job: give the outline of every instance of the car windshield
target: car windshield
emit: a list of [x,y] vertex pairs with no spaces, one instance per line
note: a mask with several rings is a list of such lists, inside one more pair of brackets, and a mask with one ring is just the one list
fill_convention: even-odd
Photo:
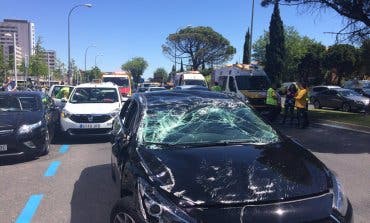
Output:
[[269,85],[269,81],[267,77],[268,76],[236,76],[236,80],[237,84],[239,90],[267,90]]
[[121,87],[128,87],[129,85],[129,81],[127,77],[104,77],[103,80],[103,82],[111,82]]
[[206,84],[204,80],[200,80],[188,79],[190,80],[185,80],[184,83],[186,85],[193,85],[206,86]]
[[186,145],[197,144],[198,146],[217,143],[232,143],[234,142],[252,144],[268,144],[277,142],[280,138],[272,127],[266,124],[254,113],[252,109],[243,103],[232,100],[199,100],[166,102],[165,104],[161,104],[150,106],[145,112],[140,126],[139,135],[143,144],[157,144],[180,145]]
[[339,91],[339,94],[345,97],[352,96],[361,96],[360,94],[354,91],[350,90],[342,90],[344,91]]
[[[63,87],[66,87],[64,86],[55,86],[52,91],[50,96],[54,98],[54,97],[58,96],[57,95]],[[69,92],[72,92],[73,91],[73,87],[69,87]]]
[[0,111],[4,112],[23,111],[38,111],[42,108],[38,102],[37,98],[33,96],[12,96],[6,95],[8,96],[0,96]]
[[141,93],[144,92],[145,92],[149,89],[145,88],[141,87],[142,88],[138,88],[137,92]]
[[118,102],[118,97],[117,90],[114,88],[77,88],[71,97],[70,102],[73,103],[113,103]]

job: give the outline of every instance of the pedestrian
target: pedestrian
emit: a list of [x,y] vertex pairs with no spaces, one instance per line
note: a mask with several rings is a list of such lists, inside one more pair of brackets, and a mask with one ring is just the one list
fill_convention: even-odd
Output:
[[290,124],[293,124],[294,116],[295,98],[295,97],[297,93],[297,89],[295,84],[291,84],[288,88],[287,90],[286,97],[284,105],[284,112],[283,117],[282,124],[285,124],[285,122],[288,115],[290,118]]
[[298,83],[299,90],[295,98],[295,106],[297,109],[298,128],[303,128],[307,127],[308,123],[307,104],[307,97],[308,93],[306,87],[307,87],[305,83]]
[[11,77],[7,76],[9,77],[6,77],[6,79],[3,84],[3,87],[2,87],[4,91],[15,91],[16,89],[16,85],[15,81],[12,81]]
[[278,100],[279,96],[276,90],[277,88],[277,84],[275,83],[273,83],[267,91],[266,102],[266,104],[268,108],[268,113],[269,113],[267,118],[269,122],[274,122],[279,114],[280,110],[280,105],[279,107]]
[[222,89],[219,85],[218,82],[215,82],[214,86],[210,89],[213,91],[220,92],[222,91]]
[[67,86],[63,86],[65,87],[62,87],[56,95],[56,98],[59,99],[63,99],[68,100],[68,99],[70,92],[70,88]]

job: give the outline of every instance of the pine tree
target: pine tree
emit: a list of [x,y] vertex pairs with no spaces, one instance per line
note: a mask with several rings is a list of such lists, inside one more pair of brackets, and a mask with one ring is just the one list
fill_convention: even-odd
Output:
[[271,19],[269,29],[269,42],[266,46],[266,63],[265,70],[268,75],[270,79],[273,83],[278,83],[282,78],[282,73],[284,69],[285,57],[285,47],[284,30],[283,23],[280,16],[279,5],[279,1],[275,0],[274,10]]
[[248,30],[245,36],[244,50],[243,59],[243,64],[250,64],[251,60],[250,49],[250,32],[248,27]]
[[181,63],[180,72],[184,72],[183,61],[181,58]]

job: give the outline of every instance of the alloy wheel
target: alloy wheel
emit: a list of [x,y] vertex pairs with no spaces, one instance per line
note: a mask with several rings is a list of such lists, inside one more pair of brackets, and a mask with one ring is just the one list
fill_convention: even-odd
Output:
[[319,109],[320,107],[320,102],[316,100],[314,103],[314,107],[315,109]]
[[343,103],[342,110],[345,112],[350,112],[351,109],[349,104],[345,103],[344,105]]
[[128,214],[123,212],[119,212],[115,217],[114,219],[114,223],[135,223],[135,222],[132,217]]

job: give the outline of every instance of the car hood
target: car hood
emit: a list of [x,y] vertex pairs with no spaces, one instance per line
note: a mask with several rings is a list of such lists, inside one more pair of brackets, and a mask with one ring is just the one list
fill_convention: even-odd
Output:
[[117,110],[120,108],[120,103],[116,102],[118,103],[83,103],[79,104],[67,103],[64,108],[64,109],[73,114],[107,114]]
[[38,122],[43,119],[42,118],[42,112],[38,111],[39,112],[1,112],[0,115],[0,130],[13,129],[20,127],[21,125],[28,124],[33,124]]
[[266,146],[243,145],[239,146],[210,147],[183,149],[163,149],[153,150],[140,148],[138,152],[144,168],[152,181],[157,185],[177,203],[182,206],[233,204],[259,203],[272,202],[302,198],[323,193],[328,191],[329,173],[327,169],[316,157],[306,150],[293,143],[289,142]]

